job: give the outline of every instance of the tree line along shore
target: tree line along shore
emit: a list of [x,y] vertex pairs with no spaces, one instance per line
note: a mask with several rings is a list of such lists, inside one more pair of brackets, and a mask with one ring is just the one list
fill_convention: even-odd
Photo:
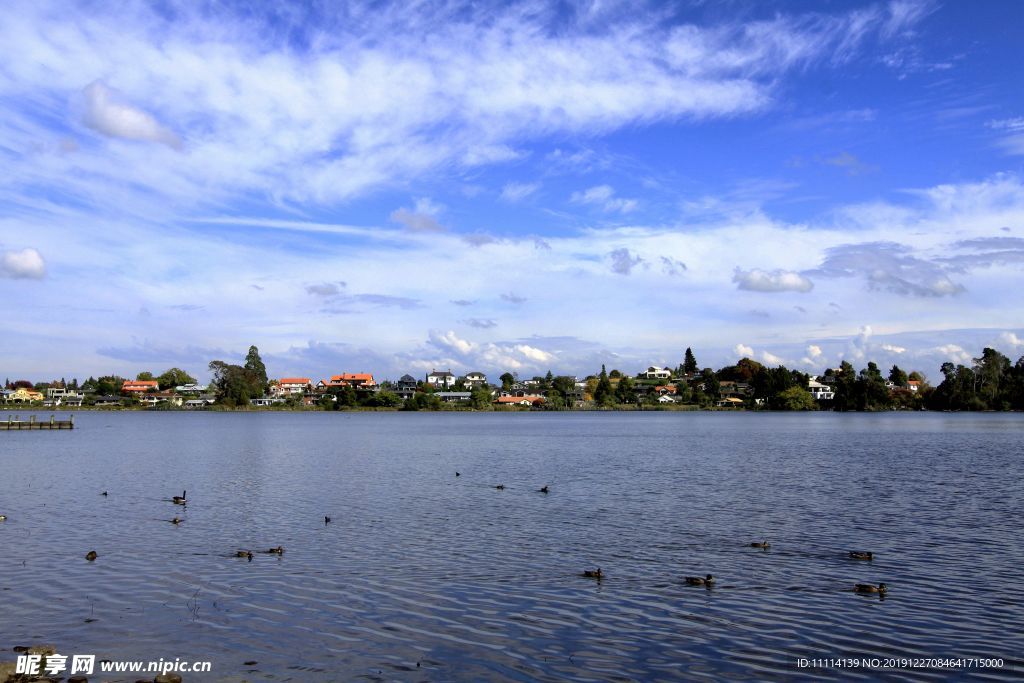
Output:
[[257,347],[252,345],[242,365],[216,360],[209,363],[211,382],[203,386],[186,371],[173,367],[159,376],[144,370],[134,380],[113,375],[37,383],[6,379],[0,401],[3,408],[198,410],[596,410],[677,410],[876,411],[901,410],[986,411],[1024,410],[1024,356],[1013,362],[1004,354],[987,346],[970,364],[943,363],[940,382],[933,386],[920,371],[907,372],[894,364],[886,373],[873,362],[858,370],[847,360],[817,376],[780,366],[769,367],[747,357],[718,370],[700,368],[691,348],[687,348],[677,368],[651,366],[635,375],[602,366],[600,372],[583,378],[549,373],[524,379],[507,371],[491,384],[480,371],[458,376],[448,371],[433,371],[420,380],[407,374],[398,380],[376,381],[371,373],[343,373],[314,383],[310,378],[269,378]]

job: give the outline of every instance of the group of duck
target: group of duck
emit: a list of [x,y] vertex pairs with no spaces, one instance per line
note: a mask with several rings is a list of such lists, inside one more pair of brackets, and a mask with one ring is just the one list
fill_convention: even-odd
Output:
[[[886,594],[887,588],[886,583],[872,584],[856,583],[851,591],[866,594]],[[709,589],[713,588],[716,580],[712,574],[708,574],[703,577],[697,576],[686,576],[683,580],[688,585],[705,587]],[[874,560],[874,554],[869,551],[849,551],[848,556],[851,560],[870,561]],[[606,576],[599,567],[593,570],[586,570],[582,572],[582,576],[600,581]],[[181,496],[174,495],[171,500],[174,504],[183,506],[187,504],[187,490],[183,490]],[[749,547],[768,551],[772,546],[767,540],[749,543]],[[281,545],[267,550],[255,551],[259,553],[282,556],[285,550]],[[251,562],[255,552],[242,549],[235,552],[234,557],[245,558]],[[99,557],[95,551],[90,551],[86,556],[87,560],[92,561]],[[175,515],[169,522],[175,525],[180,525],[184,521]],[[547,495],[550,490],[548,485],[545,485],[536,491]],[[503,490],[507,487],[502,484],[497,484],[492,487],[497,490]],[[325,525],[331,523],[331,517],[325,515],[324,520]],[[101,496],[107,496],[109,492],[103,491]],[[0,521],[6,520],[5,516],[0,515]],[[456,471],[455,476],[460,477],[461,473]]]
[[[169,499],[173,504],[184,506],[187,504],[187,490],[183,490],[181,496],[175,495]],[[280,556],[284,554],[284,548],[280,545],[267,550],[255,551],[259,553],[276,555]],[[254,556],[254,552],[247,550],[237,550],[232,557],[246,558],[251,562]],[[97,559],[99,554],[94,550],[90,550],[84,558],[91,562]],[[176,526],[184,522],[184,520],[175,515],[171,520],[165,520]],[[100,495],[108,498],[108,491],[103,491]],[[325,517],[325,523],[330,523],[330,517]],[[0,516],[0,522],[7,518]]]
[[[856,583],[851,591],[859,593],[884,595],[887,591],[886,583],[879,583],[879,585]],[[688,585],[705,587],[709,589],[713,588],[715,584],[715,578],[711,573],[703,577],[697,576],[687,576],[682,579]],[[852,560],[870,561],[874,559],[873,553],[868,551],[849,551],[848,556]],[[586,570],[582,572],[582,576],[600,581],[606,576],[599,567],[593,570]],[[771,548],[770,543],[766,540],[759,542],[750,542],[748,547],[766,550]]]
[[[886,583],[881,583],[877,585],[856,583],[851,591],[859,593],[884,595],[887,591]],[[703,586],[709,589],[714,587],[715,579],[711,573],[703,577],[697,576],[684,576],[684,582],[688,585]],[[875,557],[871,551],[849,551],[848,557],[854,560],[871,561]],[[605,576],[603,570],[599,567],[592,570],[584,570],[580,576],[601,581]],[[766,540],[749,543],[749,547],[764,550],[771,549],[771,544]],[[536,491],[546,494],[550,491],[549,486],[546,485]],[[502,484],[497,484],[492,488],[503,491],[506,487]],[[456,471],[455,476],[460,477],[461,473]],[[330,521],[328,517],[326,521]]]

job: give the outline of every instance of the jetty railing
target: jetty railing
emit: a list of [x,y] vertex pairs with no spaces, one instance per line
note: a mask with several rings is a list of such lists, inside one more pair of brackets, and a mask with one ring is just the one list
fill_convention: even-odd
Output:
[[69,420],[57,420],[55,415],[51,415],[48,421],[41,421],[37,420],[35,415],[31,415],[28,420],[21,420],[18,415],[12,417],[8,416],[7,420],[0,420],[0,431],[8,431],[28,429],[29,430],[51,430],[74,429],[74,416],[69,416]]

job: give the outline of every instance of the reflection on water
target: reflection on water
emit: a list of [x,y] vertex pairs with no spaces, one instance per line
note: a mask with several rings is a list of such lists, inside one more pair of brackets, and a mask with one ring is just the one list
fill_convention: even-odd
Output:
[[[795,668],[800,657],[1002,657],[1008,669],[973,673],[1006,678],[1023,669],[1023,547],[1019,540],[1024,419],[1021,415],[783,415],[688,413],[555,414],[81,413],[75,431],[0,433],[0,574],[0,648],[42,642],[108,659],[210,659],[215,680],[454,680],[587,681],[810,677],[824,673]],[[857,582],[889,584],[885,598],[851,592]],[[683,576],[714,574],[714,588],[686,585]],[[234,556],[239,549],[265,551],[281,545],[284,555],[255,552],[252,561]],[[849,559],[849,550],[873,550],[871,562]],[[919,670],[906,677],[947,678],[949,673]],[[601,581],[581,574],[600,566]],[[188,489],[184,507],[170,499]],[[749,547],[768,538],[770,550]]]

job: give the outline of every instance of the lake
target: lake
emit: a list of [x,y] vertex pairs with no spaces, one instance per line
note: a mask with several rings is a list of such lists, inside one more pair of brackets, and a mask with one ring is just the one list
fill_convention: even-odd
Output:
[[[81,412],[72,431],[0,433],[0,591],[0,661],[14,661],[13,646],[52,643],[62,654],[91,653],[110,660],[210,660],[213,673],[184,675],[189,680],[586,681],[765,680],[843,674],[875,679],[881,671],[798,668],[799,658],[1002,658],[1003,669],[888,671],[903,678],[1016,677],[1024,670],[1024,545],[1021,541],[1024,414],[789,414],[677,412],[579,413],[273,413]],[[851,592],[857,582],[888,584],[885,598]],[[683,576],[714,574],[714,589],[685,585]],[[237,549],[267,550],[281,544],[285,554],[234,558]],[[849,550],[872,550],[872,562],[851,560]],[[767,551],[749,547],[764,538],[772,545]],[[600,566],[602,581],[581,576]],[[187,489],[187,506],[170,502]]]

